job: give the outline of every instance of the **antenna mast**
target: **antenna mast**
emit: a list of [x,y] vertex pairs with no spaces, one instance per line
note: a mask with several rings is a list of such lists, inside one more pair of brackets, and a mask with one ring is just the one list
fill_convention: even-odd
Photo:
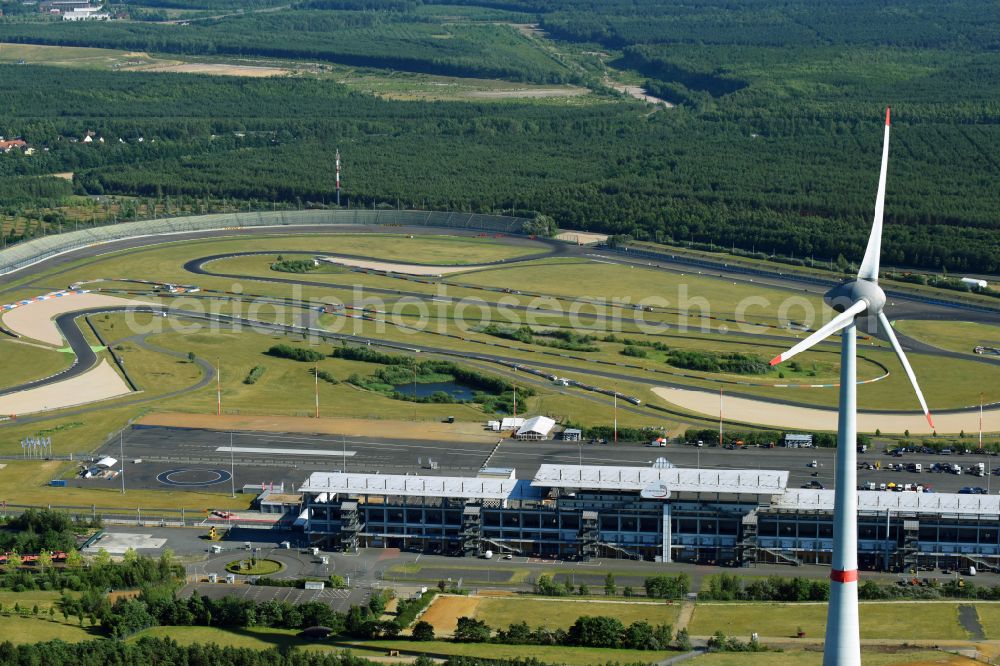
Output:
[[335,164],[336,168],[336,179],[335,183],[336,191],[336,203],[339,208],[340,206],[341,178],[341,161],[339,149],[336,152]]

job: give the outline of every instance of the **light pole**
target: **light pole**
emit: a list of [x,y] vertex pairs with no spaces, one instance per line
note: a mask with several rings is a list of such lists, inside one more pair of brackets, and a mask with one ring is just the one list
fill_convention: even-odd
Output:
[[122,490],[122,494],[125,494],[126,491],[125,486],[125,460],[124,453],[123,434],[123,430],[120,433],[120,450],[121,464],[120,469]]
[[234,456],[233,437],[233,433],[231,430],[230,435],[230,448],[229,446],[231,457],[231,488],[232,498],[235,498],[235,473]]

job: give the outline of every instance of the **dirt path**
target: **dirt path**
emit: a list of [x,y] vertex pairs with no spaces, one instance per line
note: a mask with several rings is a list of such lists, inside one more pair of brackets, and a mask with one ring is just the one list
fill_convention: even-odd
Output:
[[433,626],[436,636],[446,635],[451,636],[457,627],[457,621],[459,617],[474,617],[480,602],[479,598],[464,596],[439,595],[428,609],[422,614],[420,619],[427,622]]
[[691,601],[684,601],[681,607],[677,622],[674,630],[678,631],[682,629],[686,629],[692,619],[695,608],[695,603]]
[[[725,406],[727,418],[748,423],[807,430],[837,430],[837,410],[782,404],[763,400],[726,396]],[[920,412],[884,412],[879,414],[859,412],[857,416],[859,432],[873,432],[878,429],[885,433],[902,433],[908,429],[913,435],[930,435],[933,431]],[[698,390],[658,387],[651,389],[655,395],[672,404],[696,413],[718,417],[719,393]],[[978,431],[979,417],[978,409],[965,412],[933,415],[938,434]],[[985,432],[1000,432],[1000,407],[983,411],[983,428]]]
[[140,419],[141,424],[174,427],[184,427],[223,430],[277,432],[292,432],[366,437],[383,436],[388,432],[401,439],[466,442],[477,441],[496,442],[496,433],[483,430],[481,424],[457,422],[452,424],[433,421],[372,420],[345,418],[320,418],[281,416],[271,416],[195,414],[164,412],[150,414]]
[[294,70],[287,68],[264,66],[241,65],[222,63],[190,63],[185,63],[154,65],[140,69],[145,72],[166,72],[204,74],[213,75],[251,77],[255,78],[283,76],[293,74]]
[[321,261],[333,264],[373,270],[386,271],[409,275],[439,277],[449,274],[468,271],[480,267],[475,265],[455,266],[438,266],[418,265],[371,260],[354,259],[332,256],[317,257]]

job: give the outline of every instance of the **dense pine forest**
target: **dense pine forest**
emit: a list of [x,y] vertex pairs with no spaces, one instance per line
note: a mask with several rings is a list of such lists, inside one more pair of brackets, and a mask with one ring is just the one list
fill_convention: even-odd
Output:
[[[330,77],[255,79],[2,64],[0,134],[46,148],[32,155],[0,154],[0,204],[9,216],[37,202],[59,202],[74,193],[129,195],[149,199],[224,198],[266,205],[325,205],[333,199],[333,152],[339,148],[344,156],[344,202],[354,206],[393,205],[480,211],[539,211],[553,216],[564,227],[605,231],[658,242],[700,242],[823,260],[861,255],[874,200],[884,106],[893,106],[894,130],[887,202],[886,263],[940,270],[1000,273],[1000,190],[995,186],[1000,150],[1000,37],[991,27],[1000,16],[996,3],[838,0],[822,5],[804,0],[695,0],[683,4],[644,0],[451,0],[448,4],[405,0],[310,0],[283,10],[263,1],[232,15],[194,20],[188,26],[126,19],[86,25],[13,15],[0,20],[0,41],[110,47],[209,57],[228,55],[314,60],[414,72],[589,86],[590,103],[576,104],[524,100],[400,101],[353,92]],[[606,83],[617,75],[643,82],[648,91],[678,106],[658,109],[621,96]],[[222,13],[235,6],[225,0],[145,0],[141,9]],[[548,37],[528,36],[506,23],[537,21]],[[72,183],[39,176],[74,171]],[[88,131],[105,142],[81,142]]]

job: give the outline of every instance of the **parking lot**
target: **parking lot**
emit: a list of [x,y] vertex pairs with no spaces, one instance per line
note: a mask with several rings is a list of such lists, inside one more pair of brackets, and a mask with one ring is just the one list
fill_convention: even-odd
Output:
[[209,583],[188,583],[179,591],[179,596],[188,597],[195,593],[214,599],[220,599],[229,596],[261,603],[271,601],[299,604],[314,602],[324,603],[340,611],[344,611],[351,605],[350,601],[352,594],[351,589],[338,589],[308,590],[290,587],[276,587],[241,584]]

